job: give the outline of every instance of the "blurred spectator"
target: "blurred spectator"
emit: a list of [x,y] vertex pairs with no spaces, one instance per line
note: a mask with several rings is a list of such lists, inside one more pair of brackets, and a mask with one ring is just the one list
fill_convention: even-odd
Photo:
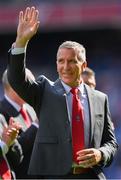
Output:
[[11,157],[11,161],[14,161],[14,164],[18,165],[22,159],[23,155],[22,154],[21,146],[19,144],[16,140],[17,136],[18,136],[19,130],[21,127],[19,123],[16,122],[15,123],[13,118],[10,118],[9,125],[7,123],[3,115],[1,113],[0,116],[0,178],[2,178],[4,180],[8,179],[10,180],[15,178],[14,171],[12,171],[12,167],[10,165],[8,161],[7,156],[9,156]]
[[96,85],[95,73],[91,68],[87,67],[86,67],[84,72],[82,73],[82,77],[84,81],[84,83],[85,83],[90,86],[90,87],[95,89]]
[[[14,166],[15,174],[16,172],[16,177],[17,179],[22,178],[29,178],[29,176],[27,174],[29,163],[33,146],[34,140],[38,126],[38,120],[34,110],[33,109],[30,105],[26,104],[24,100],[13,90],[8,81],[7,76],[7,70],[5,70],[5,71],[3,74],[2,80],[4,91],[4,98],[1,100],[0,105],[0,110],[1,112],[5,117],[7,121],[8,123],[8,121],[11,116],[14,117],[14,121],[20,123],[22,127],[21,131],[18,138],[18,142],[21,144],[23,151],[24,157],[21,164],[17,167]],[[34,76],[31,72],[30,70],[26,69],[26,75],[28,79],[30,82],[34,80]]]

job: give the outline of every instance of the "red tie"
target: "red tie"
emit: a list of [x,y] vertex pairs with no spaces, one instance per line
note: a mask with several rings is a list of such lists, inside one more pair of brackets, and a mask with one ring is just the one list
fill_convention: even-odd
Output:
[[3,157],[2,160],[0,162],[0,177],[4,180],[11,180],[11,173],[6,161],[5,160]]
[[77,163],[78,163],[77,159],[77,155],[76,154],[79,150],[84,149],[84,121],[83,123],[84,119],[84,116],[83,109],[80,99],[78,95],[78,91],[80,91],[76,88],[72,88],[71,91],[71,92],[73,95],[72,113],[72,138],[73,154],[73,161]]
[[29,116],[26,110],[22,107],[20,111],[21,115],[22,115],[27,126],[29,128],[31,124]]

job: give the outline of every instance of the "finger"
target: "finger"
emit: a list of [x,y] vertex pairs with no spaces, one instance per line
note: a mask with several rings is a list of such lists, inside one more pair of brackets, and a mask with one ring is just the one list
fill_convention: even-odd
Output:
[[10,127],[7,131],[7,133],[9,133],[14,134],[12,133],[19,131],[14,127]]
[[10,129],[8,129],[6,133],[7,135],[11,135],[13,131]]
[[79,162],[79,165],[84,168],[91,168],[96,165],[96,163],[92,161],[93,162],[89,161],[91,162],[88,161],[86,162]]
[[92,159],[84,159],[86,160],[81,161],[83,160],[79,161],[78,162],[80,166],[85,168],[90,167],[94,165],[94,163]]
[[19,23],[23,22],[23,11],[20,11],[19,16]]
[[84,155],[93,153],[93,148],[88,148],[90,149],[84,149],[77,152],[77,155]]
[[32,22],[37,22],[38,20],[39,15],[39,11],[37,10],[33,11],[33,13],[31,19]]
[[7,130],[7,134],[6,132],[7,136],[8,136],[12,139],[13,139],[18,135],[19,131],[17,130],[9,130],[8,132]]
[[32,17],[35,16],[35,11],[36,13],[35,7],[31,7],[30,12],[30,19],[34,18]]
[[27,7],[24,14],[23,19],[25,21],[29,18],[30,14],[30,7]]
[[12,133],[12,137],[18,136],[19,131],[17,131],[19,130],[15,131]]
[[86,160],[90,160],[93,156],[90,154],[86,154],[88,155],[78,155],[77,160],[83,161]]
[[18,122],[14,122],[13,126],[12,127],[16,128],[18,130],[22,128],[22,125]]
[[30,9],[29,13],[28,14],[28,19],[31,20],[32,20],[33,15],[34,17],[35,11],[35,7],[33,5]]
[[14,127],[11,128],[12,133],[18,133],[20,131]]

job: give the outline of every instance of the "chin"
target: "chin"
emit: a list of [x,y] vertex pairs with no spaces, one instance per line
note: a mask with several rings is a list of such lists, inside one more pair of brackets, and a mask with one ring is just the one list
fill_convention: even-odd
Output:
[[66,84],[71,87],[72,87],[72,83],[65,81],[65,85]]
[[76,83],[71,81],[73,80],[69,78],[61,78],[63,82],[69,86],[72,86],[72,84]]

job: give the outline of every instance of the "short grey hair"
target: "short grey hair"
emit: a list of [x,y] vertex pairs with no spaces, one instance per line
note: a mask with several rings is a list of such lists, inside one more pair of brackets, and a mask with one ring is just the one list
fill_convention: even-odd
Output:
[[[67,41],[63,42],[59,47],[58,50],[59,52],[59,49],[66,48],[73,49],[78,51],[78,56],[81,61],[86,62],[86,51],[83,45],[77,42],[73,41]],[[57,53],[58,55],[58,52]]]

